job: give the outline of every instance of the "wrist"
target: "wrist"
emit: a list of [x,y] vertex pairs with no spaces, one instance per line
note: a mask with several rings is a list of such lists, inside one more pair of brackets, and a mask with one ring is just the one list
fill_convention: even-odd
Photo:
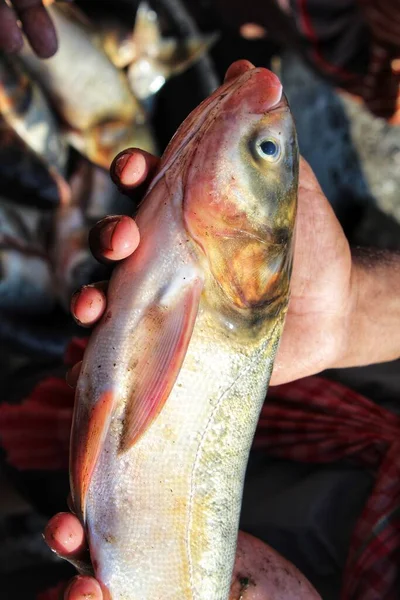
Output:
[[343,321],[342,344],[340,353],[333,368],[357,367],[394,360],[400,357],[400,256],[395,253],[358,248],[353,251],[348,307]]
[[336,360],[332,368],[343,368],[357,366],[360,360],[360,349],[357,342],[358,337],[357,333],[362,325],[363,317],[362,319],[363,308],[360,299],[363,293],[362,291],[364,274],[359,263],[353,256],[348,293],[348,299],[341,322],[342,326],[338,336],[339,338],[337,346],[338,350]]

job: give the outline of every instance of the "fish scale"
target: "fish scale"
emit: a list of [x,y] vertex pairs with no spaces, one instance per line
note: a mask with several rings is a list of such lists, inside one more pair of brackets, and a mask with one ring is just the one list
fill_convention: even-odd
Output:
[[[228,600],[235,555],[244,478],[250,448],[268,384],[288,305],[297,192],[298,156],[294,126],[278,79],[266,69],[253,69],[223,86],[193,112],[175,135],[165,153],[157,176],[138,212],[137,223],[142,237],[137,251],[116,268],[108,287],[108,309],[90,338],[77,387],[71,444],[71,489],[76,511],[86,528],[95,575],[112,600]],[[262,143],[273,140],[267,155],[260,151]],[[285,236],[276,234],[285,223]]]
[[[183,365],[172,394],[155,424],[127,454],[118,459],[118,435],[111,430],[104,452],[93,477],[92,488],[105,502],[90,504],[87,517],[92,545],[98,547],[103,539],[117,539],[125,554],[135,554],[135,565],[129,565],[125,573],[114,573],[114,579],[123,578],[127,586],[116,597],[147,598],[197,598],[194,593],[185,589],[185,582],[192,579],[192,587],[205,586],[204,597],[225,598],[229,588],[234,556],[235,543],[230,543],[230,553],[218,552],[218,541],[225,546],[228,536],[236,539],[245,464],[265,392],[265,372],[269,368],[266,360],[261,361],[262,351],[257,349],[252,357],[239,356],[232,365],[231,348],[221,349],[217,355],[207,356],[210,326],[199,317],[191,341],[191,351]],[[112,497],[118,497],[119,510],[127,511],[133,517],[129,523],[121,522],[110,534],[108,511]],[[96,558],[105,567],[96,574],[113,589],[113,577],[108,578],[108,565],[115,563],[113,543],[109,543]],[[136,570],[143,572],[156,572],[160,580],[160,589],[147,588],[135,575]],[[243,377],[262,367],[262,384],[256,389],[249,390]],[[206,526],[198,527],[197,523],[203,514],[205,503],[209,506],[209,514],[217,516]],[[244,417],[239,426],[229,417],[242,411]],[[218,582],[209,577],[215,570],[221,573]],[[104,472],[113,473],[110,479],[104,479]],[[168,580],[174,582],[171,590],[165,585]],[[222,465],[222,473],[218,474],[218,465]],[[160,527],[159,520],[164,524],[164,532]],[[206,381],[201,373],[208,372]],[[231,473],[241,473],[235,479]],[[180,529],[180,535],[170,535]],[[232,444],[235,434],[239,440]],[[193,560],[200,566],[193,568]],[[199,539],[199,529],[204,533]],[[208,402],[198,401],[206,397]]]

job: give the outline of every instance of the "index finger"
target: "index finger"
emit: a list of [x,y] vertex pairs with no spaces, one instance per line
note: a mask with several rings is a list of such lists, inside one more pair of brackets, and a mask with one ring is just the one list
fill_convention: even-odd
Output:
[[111,164],[110,171],[111,177],[114,182],[124,194],[131,196],[133,192],[137,196],[144,192],[143,187],[147,187],[159,164],[159,159],[145,151],[137,148],[128,148],[117,155]]
[[29,41],[32,48],[39,58],[48,58],[54,55],[58,48],[57,36],[54,26],[50,17],[43,5],[42,0],[13,0],[13,5],[18,17],[21,21],[23,29]]
[[6,4],[5,0],[0,0],[0,50],[12,53],[19,51],[23,45],[23,40],[22,35],[17,23],[14,11]]

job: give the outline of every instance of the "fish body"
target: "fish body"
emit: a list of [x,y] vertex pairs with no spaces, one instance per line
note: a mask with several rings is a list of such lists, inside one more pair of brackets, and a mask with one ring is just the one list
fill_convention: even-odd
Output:
[[0,309],[27,314],[40,314],[51,310],[55,303],[55,294],[50,264],[40,243],[35,234],[38,223],[38,215],[26,208],[23,210],[16,207],[0,198]]
[[53,57],[43,60],[38,58],[26,42],[21,53],[21,59],[46,92],[63,121],[70,129],[68,141],[92,161],[108,169],[114,156],[125,147],[133,145],[136,138],[136,128],[140,129],[139,133],[143,149],[154,151],[154,145],[149,132],[146,136],[142,133],[146,123],[146,115],[131,91],[126,75],[112,63],[85,17],[73,6],[65,2],[59,2],[47,8],[54,23],[59,41],[59,49]]
[[[70,306],[70,300],[73,293],[82,286],[93,283],[100,266],[89,250],[87,241],[90,227],[93,223],[88,217],[87,212],[90,200],[95,193],[99,196],[98,201],[102,201],[100,185],[94,190],[95,176],[99,170],[98,178],[102,174],[105,179],[107,174],[101,169],[82,158],[69,180],[71,192],[71,202],[67,205],[61,205],[54,211],[52,227],[50,250],[58,298],[63,307],[68,311]],[[111,195],[110,184],[105,191],[103,202],[107,200],[107,192]],[[105,217],[105,212],[97,218]]]
[[111,600],[225,600],[229,597],[245,471],[259,412],[264,400],[288,304],[298,177],[298,151],[294,126],[279,80],[266,69],[253,69],[234,80],[229,80],[189,116],[172,139],[136,219],[142,236],[138,250],[114,270],[108,291],[108,310],[88,343],[77,388],[71,444],[70,475],[74,506],[86,528],[94,572]]
[[130,91],[123,73],[113,65],[99,44],[95,42],[89,24],[85,24],[77,10],[68,3],[61,2],[47,7],[56,28],[59,41],[59,49],[53,57],[43,60],[35,56],[26,42],[21,55],[22,59],[29,69],[40,82],[55,104],[62,117],[70,126],[79,130],[86,130],[111,119],[125,121],[130,121],[135,114],[137,104]]
[[0,59],[0,113],[4,121],[33,153],[44,163],[57,185],[61,201],[69,201],[69,190],[64,178],[68,155],[66,142],[62,135],[50,106],[40,87],[33,80],[18,59],[1,54]]
[[60,199],[57,186],[44,162],[32,152],[28,150],[26,145],[13,129],[12,130],[4,120],[0,122],[0,196],[6,197],[19,205],[34,206],[40,209],[47,209],[58,205]]
[[[131,50],[129,58],[128,78],[132,91],[139,100],[145,101],[158,92],[169,78],[183,72],[196,62],[213,44],[217,39],[217,34],[201,37],[193,37],[187,40],[180,40],[172,38],[163,38],[161,31],[161,26],[157,13],[145,2],[141,2],[137,10],[134,30],[131,39]],[[121,59],[128,60],[128,43],[126,37],[121,43]]]

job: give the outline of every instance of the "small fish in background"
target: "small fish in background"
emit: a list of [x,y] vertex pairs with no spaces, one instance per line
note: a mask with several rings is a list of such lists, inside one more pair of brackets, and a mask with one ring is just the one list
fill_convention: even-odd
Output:
[[35,233],[39,223],[40,216],[32,210],[25,209],[19,209],[5,200],[0,198],[0,308],[7,311],[18,312],[25,314],[41,314],[51,311],[56,302],[51,266],[43,247],[39,242]]
[[57,185],[60,202],[69,202],[69,188],[64,179],[68,155],[68,151],[66,141],[62,135],[59,126],[51,108],[44,94],[39,86],[24,68],[18,57],[10,57],[1,52],[0,57],[0,114],[3,120],[25,144],[27,152],[31,151],[43,162]]
[[156,149],[152,134],[147,123],[147,116],[132,92],[125,72],[117,68],[108,57],[95,31],[84,14],[75,6],[65,2],[58,2],[47,7],[56,29],[60,47],[54,57],[44,60],[39,60],[26,42],[21,53],[21,59],[33,76],[41,85],[50,99],[59,116],[69,131],[68,140],[76,149],[98,165],[108,168],[116,154],[125,147],[135,145],[153,153]]
[[90,129],[81,131],[75,130],[68,130],[67,135],[68,141],[76,150],[95,164],[105,169],[109,169],[113,160],[118,153],[129,147],[137,147],[153,154],[158,154],[157,147],[151,126],[143,113],[137,113],[134,123],[126,123],[117,121],[105,122],[97,126]]
[[90,228],[105,216],[112,214],[132,214],[132,201],[120,193],[111,179],[109,172],[82,158],[79,162],[69,181],[71,188],[72,202],[68,205],[59,205],[54,214],[51,236],[50,251],[56,282],[58,296],[63,308],[69,311],[71,295],[80,287],[109,276],[109,269],[99,264],[94,258],[89,250],[88,239]]
[[54,214],[51,237],[50,251],[60,303],[65,310],[69,311],[71,295],[80,287],[109,277],[109,269],[99,264],[94,258],[89,250],[88,239],[90,229],[102,218],[111,214],[124,214],[131,215],[133,210],[132,201],[120,193],[111,179],[109,172],[82,158],[70,179],[72,202],[68,205],[59,205]]
[[[145,2],[141,2],[137,10],[134,28],[130,40],[125,36],[121,39],[120,48],[111,53],[114,61],[123,66],[128,66],[128,79],[134,95],[143,102],[149,99],[161,89],[168,79],[185,71],[191,66],[204,54],[208,51],[218,38],[218,34],[207,35],[202,37],[183,40],[163,37],[159,15]],[[111,46],[111,41],[107,47]]]
[[85,206],[86,198],[90,192],[90,173],[91,165],[85,161],[81,161],[69,181],[71,189],[71,202],[67,205],[61,205],[55,210],[50,237],[49,253],[52,264],[58,299],[63,308],[68,311],[72,294],[82,285],[88,284],[93,280],[92,275],[98,268],[98,264],[90,252],[88,245],[88,228],[85,215]]
[[34,152],[29,150],[27,146],[10,126],[0,117],[0,197],[4,197],[16,204],[39,208],[44,210],[53,208],[59,204],[60,196],[57,185],[44,162],[37,157]]
[[132,215],[134,207],[132,200],[120,193],[111,179],[109,172],[93,164],[87,163],[89,166],[87,173],[88,190],[85,199],[86,208],[85,209],[85,216],[89,228],[96,224],[102,218],[109,215]]

